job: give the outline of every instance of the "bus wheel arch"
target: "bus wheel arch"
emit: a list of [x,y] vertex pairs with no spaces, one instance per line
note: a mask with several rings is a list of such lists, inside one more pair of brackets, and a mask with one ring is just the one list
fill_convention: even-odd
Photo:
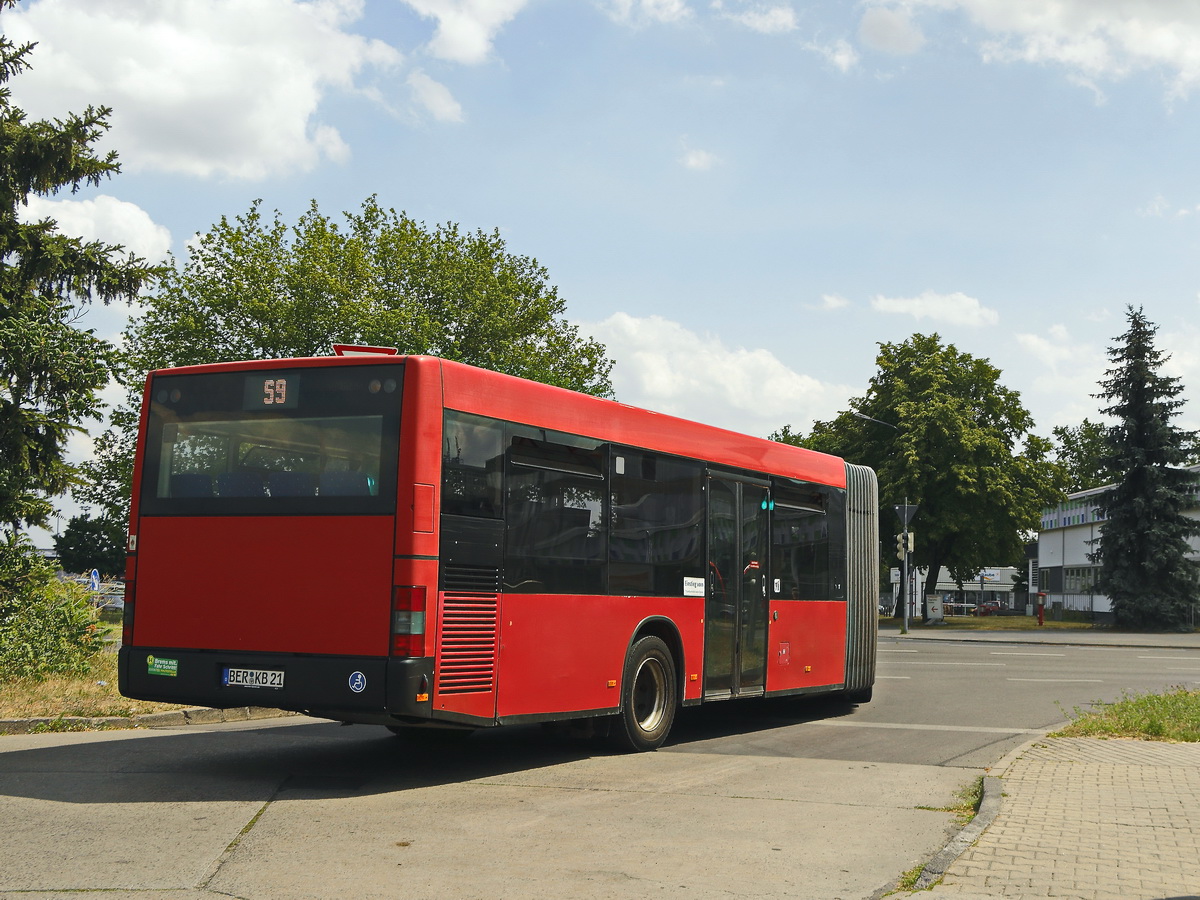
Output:
[[610,728],[610,738],[619,749],[639,752],[657,749],[667,738],[680,703],[680,667],[678,655],[656,630],[643,628],[639,631],[627,652],[621,685],[621,707]]

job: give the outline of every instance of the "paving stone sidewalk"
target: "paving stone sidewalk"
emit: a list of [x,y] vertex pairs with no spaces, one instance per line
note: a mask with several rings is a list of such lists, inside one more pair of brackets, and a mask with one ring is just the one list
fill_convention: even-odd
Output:
[[975,842],[945,869],[943,881],[931,890],[890,895],[894,897],[981,900],[985,898],[1066,898],[1070,900],[1200,900],[1200,745],[1113,739],[1046,738],[1038,740],[1000,770],[994,770],[1002,790],[998,812]]

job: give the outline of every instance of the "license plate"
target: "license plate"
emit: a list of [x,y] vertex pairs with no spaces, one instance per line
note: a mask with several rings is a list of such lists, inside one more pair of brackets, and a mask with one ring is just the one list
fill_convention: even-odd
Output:
[[224,668],[223,673],[223,684],[227,687],[231,686],[253,688],[261,688],[282,689],[284,685],[284,672],[279,670],[270,670],[239,668]]

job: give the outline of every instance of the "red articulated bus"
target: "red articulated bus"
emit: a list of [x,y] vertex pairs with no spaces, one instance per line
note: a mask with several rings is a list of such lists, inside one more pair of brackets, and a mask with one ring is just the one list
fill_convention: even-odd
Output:
[[457,728],[588,719],[629,750],[654,750],[666,739],[678,707],[744,697],[836,692],[855,702],[869,700],[874,679],[878,584],[877,489],[873,471],[844,460],[433,357],[396,355],[385,348],[338,348],[338,356],[204,365],[155,371],[147,379],[134,473],[120,685],[127,697],[214,707],[267,706],[353,723]]

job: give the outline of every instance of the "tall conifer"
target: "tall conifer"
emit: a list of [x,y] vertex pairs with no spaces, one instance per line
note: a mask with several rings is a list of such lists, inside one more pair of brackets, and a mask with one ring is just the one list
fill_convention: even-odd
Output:
[[[63,456],[67,439],[85,417],[98,418],[98,390],[104,386],[117,362],[114,347],[77,325],[80,302],[132,299],[156,271],[115,245],[86,241],[59,233],[54,220],[26,221],[25,207],[31,195],[46,196],[98,183],[118,171],[115,153],[99,154],[92,147],[107,128],[108,108],[96,107],[52,121],[32,121],[12,102],[9,81],[28,67],[33,44],[16,45],[0,34],[0,452],[0,529],[14,533],[24,525],[45,525],[51,511],[50,498],[66,491],[79,477]],[[16,0],[0,0],[0,10],[14,6]]]
[[1200,534],[1200,522],[1184,514],[1195,503],[1198,474],[1184,469],[1197,436],[1171,424],[1183,405],[1180,379],[1159,374],[1168,358],[1153,345],[1157,327],[1147,320],[1141,308],[1127,308],[1128,330],[1108,352],[1112,364],[1097,396],[1111,404],[1102,411],[1116,421],[1107,431],[1103,468],[1118,474],[1114,487],[1103,494],[1097,507],[1105,519],[1093,560],[1100,564],[1099,588],[1110,598],[1117,626],[1142,629],[1187,629],[1190,621],[1190,607],[1198,600],[1200,563],[1188,558],[1188,537]]

